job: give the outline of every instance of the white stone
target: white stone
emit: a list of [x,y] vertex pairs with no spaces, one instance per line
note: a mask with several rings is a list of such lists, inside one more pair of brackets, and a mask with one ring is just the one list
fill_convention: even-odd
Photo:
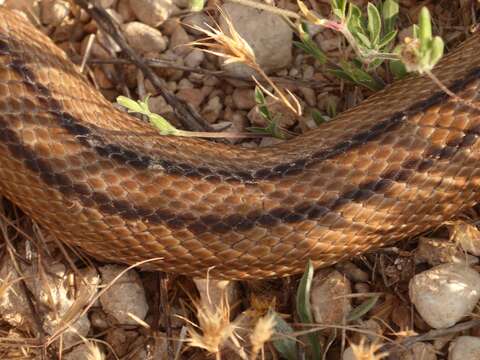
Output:
[[416,275],[412,278],[409,284],[409,294],[412,302],[423,319],[433,328],[446,328],[454,325],[473,310],[480,297],[480,275],[474,270],[464,265],[458,264],[443,264]]
[[[293,32],[287,23],[278,15],[256,9],[235,3],[227,3],[223,5],[223,9],[230,19],[235,29],[240,35],[251,47],[255,55],[257,62],[265,72],[269,73],[287,66],[290,64],[292,57],[292,42]],[[244,64],[235,63],[224,66],[226,70],[233,75],[248,77],[254,74],[254,71]],[[220,17],[219,22],[220,27],[227,35],[230,34],[228,26],[224,17]]]
[[450,344],[449,351],[449,360],[476,360],[480,359],[480,338],[471,336],[460,336],[454,341]]
[[67,17],[70,11],[70,5],[68,2],[60,0],[45,0],[41,2],[41,17],[42,23],[46,25],[57,26],[61,24],[63,20]]

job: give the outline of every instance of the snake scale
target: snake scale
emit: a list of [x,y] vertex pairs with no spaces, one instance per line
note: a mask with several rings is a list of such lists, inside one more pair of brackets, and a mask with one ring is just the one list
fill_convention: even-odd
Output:
[[[60,240],[80,248],[95,257],[131,264],[149,258],[162,257],[148,268],[191,275],[205,276],[209,268],[211,276],[230,278],[259,278],[292,274],[303,270],[308,258],[317,266],[325,266],[422,232],[439,225],[480,200],[480,112],[477,107],[453,100],[427,77],[411,77],[395,83],[315,130],[274,147],[252,149],[219,144],[197,139],[162,136],[145,137],[151,126],[116,109],[95,90],[51,41],[19,16],[0,7],[0,192]],[[457,49],[444,58],[435,70],[436,76],[453,91],[471,104],[480,105],[480,38],[478,34],[472,36]]]

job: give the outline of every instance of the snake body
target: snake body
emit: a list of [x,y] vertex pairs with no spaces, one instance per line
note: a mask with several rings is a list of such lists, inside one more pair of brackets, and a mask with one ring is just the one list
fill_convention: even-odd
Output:
[[164,136],[145,137],[151,126],[116,109],[93,88],[59,49],[46,37],[17,15],[0,8],[0,192],[60,240],[79,247],[95,257],[131,264],[145,259],[162,257],[148,267],[171,272],[205,276],[209,268],[211,276],[231,278],[257,278],[287,275],[302,271],[309,258],[315,266],[325,266],[419,233],[438,225],[480,200],[480,103],[480,35],[474,35],[440,62],[435,71],[436,77],[467,102],[454,101],[427,77],[410,77],[394,84],[314,131],[273,147],[248,149],[195,139]]

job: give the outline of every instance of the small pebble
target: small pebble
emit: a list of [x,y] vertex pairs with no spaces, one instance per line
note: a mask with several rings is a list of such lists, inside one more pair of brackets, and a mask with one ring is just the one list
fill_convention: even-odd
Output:
[[256,106],[254,91],[254,89],[252,88],[235,88],[233,92],[232,97],[233,103],[237,109],[244,110],[249,110]]
[[41,3],[41,20],[43,24],[53,26],[57,26],[61,24],[63,20],[67,17],[70,11],[70,5],[67,1],[57,0],[43,0]]
[[170,17],[171,14],[176,11],[176,7],[171,0],[130,0],[130,7],[132,11],[141,22],[145,24],[153,27],[157,27]]
[[429,343],[417,342],[408,350],[402,353],[399,360],[437,360],[436,350],[433,345]]
[[[144,288],[136,271],[132,270],[125,273],[121,278],[110,284],[112,281],[125,267],[117,265],[107,265],[100,268],[102,276],[102,284],[110,286],[107,292],[100,297],[100,302],[104,312],[117,320],[120,324],[131,325],[139,325],[135,318],[143,320],[148,310]],[[134,317],[130,316],[131,313]]]
[[127,41],[132,47],[135,50],[142,54],[149,52],[163,52],[167,48],[167,44],[168,40],[164,37],[162,35],[160,31],[152,27],[139,22],[133,22],[127,23],[122,26],[123,31]]
[[311,307],[312,313],[316,322],[322,324],[340,325],[344,323],[344,319],[352,309],[350,295],[352,293],[350,281],[342,274],[335,270],[332,271],[328,270],[319,270],[313,279],[311,287]]

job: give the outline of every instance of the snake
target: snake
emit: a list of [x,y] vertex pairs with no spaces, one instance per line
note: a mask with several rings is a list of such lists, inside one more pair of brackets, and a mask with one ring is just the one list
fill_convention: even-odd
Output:
[[237,279],[255,279],[286,276],[302,272],[309,261],[316,267],[324,267],[414,236],[440,225],[476,204],[480,199],[480,36],[475,33],[440,61],[432,72],[456,97],[449,96],[428,76],[413,75],[397,81],[315,129],[274,146],[249,148],[195,138],[157,135],[151,136],[153,126],[116,108],[100,94],[51,40],[16,13],[0,7],[0,194],[13,203],[57,239],[102,261],[135,264],[152,258],[144,268],[195,276]]

